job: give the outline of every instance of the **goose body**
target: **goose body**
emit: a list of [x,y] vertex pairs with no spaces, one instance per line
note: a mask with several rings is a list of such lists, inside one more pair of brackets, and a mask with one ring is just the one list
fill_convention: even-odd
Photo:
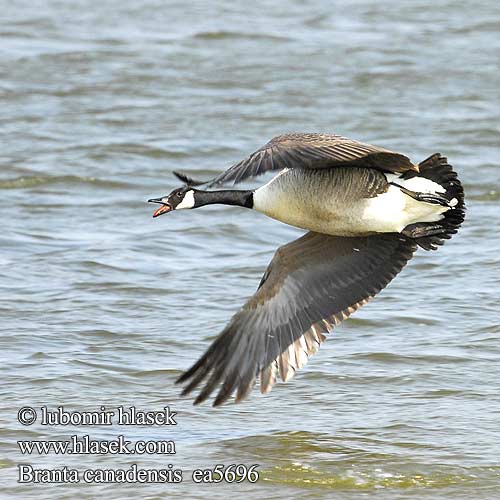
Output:
[[[264,274],[256,292],[231,319],[227,325],[198,361],[177,380],[184,385],[183,395],[200,388],[194,403],[205,401],[218,389],[213,405],[221,405],[236,392],[236,402],[246,399],[259,376],[262,393],[269,392],[279,377],[285,382],[315,353],[333,327],[367,302],[398,274],[417,249],[435,250],[456,232],[464,219],[464,198],[461,184],[446,158],[437,153],[416,165],[405,155],[335,135],[321,134],[289,134],[275,138],[251,155],[208,182],[195,181],[183,174],[175,174],[186,184],[163,197],[148,200],[162,205],[154,212],[153,217],[178,209],[190,209],[217,203],[254,209],[280,221],[310,231],[303,236],[279,248]],[[270,171],[277,173],[269,182],[254,190],[200,190],[196,186],[204,185],[211,188],[230,182],[237,183]]]
[[336,169],[316,170],[285,169],[269,182],[255,191],[253,195],[254,209],[282,222],[301,228],[330,235],[357,236],[376,233],[400,232],[408,225],[423,222],[438,222],[449,207],[418,201],[402,192],[400,188],[388,182],[397,182],[404,188],[418,187],[420,191],[431,193],[442,192],[443,188],[431,180],[417,177],[409,180],[404,180],[398,175],[360,168],[341,167]]

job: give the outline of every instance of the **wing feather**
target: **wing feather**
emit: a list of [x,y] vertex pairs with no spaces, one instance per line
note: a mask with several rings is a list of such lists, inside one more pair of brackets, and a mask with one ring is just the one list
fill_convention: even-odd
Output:
[[279,248],[267,269],[256,292],[233,318],[204,354],[177,382],[186,384],[183,394],[191,393],[196,387],[202,387],[194,403],[200,403],[208,398],[218,389],[213,405],[223,404],[236,391],[236,402],[246,399],[260,374],[261,393],[269,392],[279,376],[284,381],[289,380],[309,359],[317,350],[333,327],[349,316],[388,284],[412,256],[416,248],[414,241],[399,234],[381,234],[365,237],[337,237],[311,232],[292,242]]
[[376,146],[363,143],[334,134],[288,134],[276,137],[251,155],[208,182],[209,186],[219,185],[228,182],[238,183],[250,177],[260,175],[266,172],[290,168],[320,169],[351,166],[371,168],[394,173],[410,171],[419,172],[419,167],[411,162],[407,156]]

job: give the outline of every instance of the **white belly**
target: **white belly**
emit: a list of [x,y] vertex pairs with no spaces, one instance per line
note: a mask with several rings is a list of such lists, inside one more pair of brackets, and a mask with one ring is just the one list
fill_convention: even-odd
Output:
[[[338,185],[329,192],[328,185],[304,185],[303,179],[292,170],[278,175],[267,184],[256,190],[254,194],[254,208],[273,218],[297,227],[326,234],[345,236],[363,235],[373,233],[400,232],[408,225],[418,222],[432,222],[440,220],[447,207],[417,201],[405,194],[396,186],[389,186],[388,191],[371,198],[365,198],[358,196],[350,196],[348,192],[340,192]],[[422,181],[434,184],[426,179]]]

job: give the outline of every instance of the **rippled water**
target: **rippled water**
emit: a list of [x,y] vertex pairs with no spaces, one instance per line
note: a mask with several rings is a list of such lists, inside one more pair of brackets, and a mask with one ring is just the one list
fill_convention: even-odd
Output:
[[[1,133],[0,170],[1,244],[0,265],[2,496],[29,498],[117,498],[134,497],[225,498],[234,491],[251,498],[494,498],[500,486],[500,341],[499,268],[500,6],[493,0],[464,5],[448,0],[401,2],[260,1],[256,2],[76,1],[2,2],[0,70]],[[380,296],[334,332],[315,357],[290,383],[277,385],[271,394],[216,410],[181,398],[173,380],[199,356],[255,287],[276,247],[301,235],[299,231],[243,209],[215,207],[153,219],[145,200],[176,188],[172,169],[210,177],[276,135],[287,131],[331,131],[404,152],[417,161],[438,150],[447,155],[465,183],[468,208],[467,221],[457,236],[436,253],[419,252],[405,270]],[[171,464],[186,471],[230,463],[260,464],[261,480],[255,485],[198,485],[188,480],[180,485],[16,485],[18,462],[51,468],[60,466],[124,468],[135,462],[145,469]],[[178,412],[178,427],[71,427],[21,426],[15,419],[20,406],[62,406],[76,411],[123,405],[153,410],[168,404]],[[20,456],[18,439],[63,439],[73,433],[108,439],[122,433],[129,439],[175,439],[178,454],[171,456]]]

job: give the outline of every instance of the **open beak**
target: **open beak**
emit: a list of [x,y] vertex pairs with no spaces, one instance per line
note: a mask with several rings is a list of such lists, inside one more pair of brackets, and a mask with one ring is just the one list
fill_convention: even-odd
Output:
[[153,203],[157,203],[161,205],[158,209],[154,211],[153,215],[153,219],[165,213],[171,212],[172,208],[169,204],[168,204],[163,201],[162,202],[162,198],[157,198],[155,199],[149,199],[148,202]]

